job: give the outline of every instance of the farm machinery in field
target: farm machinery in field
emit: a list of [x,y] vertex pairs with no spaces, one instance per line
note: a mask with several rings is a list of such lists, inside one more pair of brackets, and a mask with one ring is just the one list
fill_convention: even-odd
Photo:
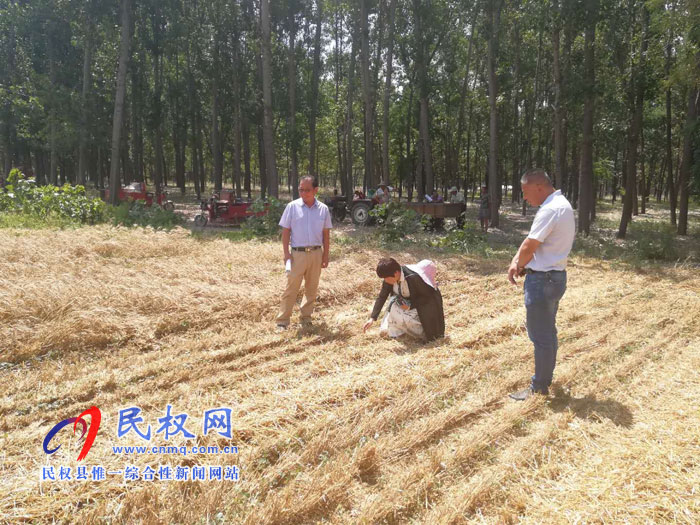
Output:
[[[167,199],[167,192],[161,192],[156,196],[154,192],[148,192],[145,182],[132,182],[128,185],[122,186],[119,191],[118,196],[119,202],[140,201],[144,202],[146,207],[151,207],[154,202],[166,210],[174,211],[174,206],[173,202]],[[110,191],[108,187],[104,191],[104,199],[109,202],[110,195]]]
[[374,194],[371,198],[367,198],[364,193],[358,190],[350,199],[344,195],[335,195],[324,201],[331,213],[333,220],[338,223],[342,222],[348,214],[349,214],[354,225],[363,226],[371,224],[372,218],[369,212],[376,206],[382,203],[381,199],[377,196],[376,189],[374,192],[370,191],[370,195]]
[[431,217],[430,225],[434,229],[442,228],[446,218],[454,218],[458,226],[462,227],[464,223],[464,213],[466,210],[466,203],[446,203],[442,202],[438,203],[432,202],[427,203],[423,202],[408,202],[402,204],[406,207],[413,210],[417,213],[423,215],[427,215]]
[[219,192],[214,194],[207,200],[202,200],[200,205],[201,211],[194,218],[194,226],[203,227],[208,224],[222,226],[231,225],[238,225],[251,217],[257,217],[265,215],[269,209],[266,203],[264,209],[257,211],[253,209],[253,203],[236,197],[234,190],[229,190],[223,189]]
[[[377,199],[358,198],[348,201],[346,196],[336,196],[330,198],[325,202],[331,212],[334,221],[340,223],[349,214],[353,223],[359,226],[370,225],[373,219],[369,211],[379,204]],[[439,228],[443,226],[446,218],[454,218],[459,226],[463,225],[466,203],[404,202],[400,204],[422,215],[427,215],[431,217],[430,224],[432,228]]]
[[345,218],[349,214],[353,223],[357,225],[364,226],[369,224],[371,218],[369,211],[377,204],[371,199],[361,198],[352,200],[349,202],[346,201],[346,196],[339,195],[328,199],[325,203],[329,209],[334,222],[341,223]]

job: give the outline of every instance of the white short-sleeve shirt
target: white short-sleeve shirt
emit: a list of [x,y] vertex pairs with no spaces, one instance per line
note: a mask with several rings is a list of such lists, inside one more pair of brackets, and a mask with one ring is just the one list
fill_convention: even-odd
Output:
[[279,226],[291,229],[291,247],[298,247],[323,246],[323,230],[332,228],[332,222],[330,213],[328,207],[324,204],[315,199],[313,206],[306,206],[301,198],[299,198],[287,204],[279,223]]
[[575,221],[574,214],[571,204],[562,194],[560,190],[556,190],[543,202],[535,216],[528,237],[541,242],[532,259],[525,267],[537,271],[565,270],[568,256],[573,244],[575,236]]

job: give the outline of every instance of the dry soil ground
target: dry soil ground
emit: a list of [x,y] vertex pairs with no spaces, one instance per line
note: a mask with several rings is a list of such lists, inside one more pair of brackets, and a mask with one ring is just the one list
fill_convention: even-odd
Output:
[[[437,260],[447,322],[447,338],[427,345],[408,340],[386,340],[360,330],[381,283],[372,270],[383,250],[335,242],[330,266],[323,274],[315,326],[276,334],[271,328],[284,279],[280,248],[276,242],[233,243],[222,239],[197,239],[181,228],[170,233],[96,227],[58,231],[0,231],[0,362],[0,520],[5,522],[148,523],[528,523],[699,523],[700,508],[700,274],[692,265],[631,266],[576,255],[570,262],[569,285],[559,313],[560,350],[553,396],[518,403],[507,400],[508,392],[525,386],[533,367],[532,350],[525,331],[521,288],[507,284],[504,259],[440,254],[420,249],[392,254],[405,262],[427,257]],[[238,455],[142,456],[113,454],[112,445],[145,444],[133,435],[117,439],[118,410],[137,404],[154,432],[169,403],[175,414],[186,412],[197,444],[238,445]],[[83,465],[119,470],[126,466],[233,464],[240,466],[241,481],[125,481],[115,474],[102,481],[40,481],[42,466]],[[42,439],[57,422],[77,415],[93,404],[103,412],[99,434],[85,461],[75,462],[80,447],[67,427],[53,439],[63,448],[51,457],[42,452]],[[202,411],[219,405],[232,407],[233,440],[201,435]],[[151,444],[166,444],[160,435]]]

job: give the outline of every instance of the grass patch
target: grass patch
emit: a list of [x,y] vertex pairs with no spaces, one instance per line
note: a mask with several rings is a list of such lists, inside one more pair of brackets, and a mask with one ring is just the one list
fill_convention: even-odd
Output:
[[683,243],[675,233],[675,227],[670,224],[647,220],[636,220],[629,227],[627,238],[620,240],[615,237],[617,230],[604,231],[596,221],[597,228],[587,237],[578,234],[572,251],[577,254],[607,260],[636,264],[651,262],[674,262],[682,260],[693,262],[700,262],[697,249],[692,243]]
[[650,260],[669,261],[679,260],[680,252],[675,236],[675,229],[671,224],[645,221],[632,222],[630,235],[631,239],[634,244],[633,251],[641,258]]
[[143,201],[133,201],[129,202],[123,202],[117,206],[107,208],[107,216],[109,221],[115,226],[138,227],[151,227],[157,230],[169,230],[184,223],[184,218],[180,215],[172,211],[164,209],[159,206],[153,206],[147,207]]
[[78,226],[73,220],[63,217],[49,217],[43,218],[28,214],[20,213],[0,213],[0,228],[5,229],[55,229],[74,228]]

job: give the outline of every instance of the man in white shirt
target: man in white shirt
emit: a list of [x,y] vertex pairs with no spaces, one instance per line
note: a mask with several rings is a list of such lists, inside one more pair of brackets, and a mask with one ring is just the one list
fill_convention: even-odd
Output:
[[282,228],[282,241],[285,265],[291,260],[291,268],[287,275],[287,285],[282,297],[280,310],[276,320],[278,330],[284,330],[288,327],[291,315],[302,280],[304,281],[304,299],[301,305],[301,323],[310,323],[317,294],[321,271],[328,266],[329,254],[330,230],[332,226],[331,216],[328,207],[316,199],[318,184],[314,176],[305,176],[300,179],[298,189],[301,197],[287,204],[279,223]]
[[463,192],[458,190],[456,186],[453,186],[449,191],[449,202],[452,203],[464,203],[465,201],[465,197]]
[[376,200],[376,204],[384,204],[391,201],[391,192],[393,188],[385,183],[381,183],[376,191],[374,195],[374,199]]
[[516,284],[515,278],[526,274],[524,289],[528,336],[534,345],[535,371],[528,388],[509,395],[513,399],[524,400],[534,394],[547,395],[552,381],[558,347],[556,323],[556,318],[559,302],[565,292],[567,279],[566,268],[567,259],[575,237],[575,221],[572,206],[559,190],[555,190],[545,170],[537,168],[526,172],[521,179],[523,196],[531,205],[540,207],[535,217],[529,234],[514,257],[508,270],[508,279],[512,284]]

